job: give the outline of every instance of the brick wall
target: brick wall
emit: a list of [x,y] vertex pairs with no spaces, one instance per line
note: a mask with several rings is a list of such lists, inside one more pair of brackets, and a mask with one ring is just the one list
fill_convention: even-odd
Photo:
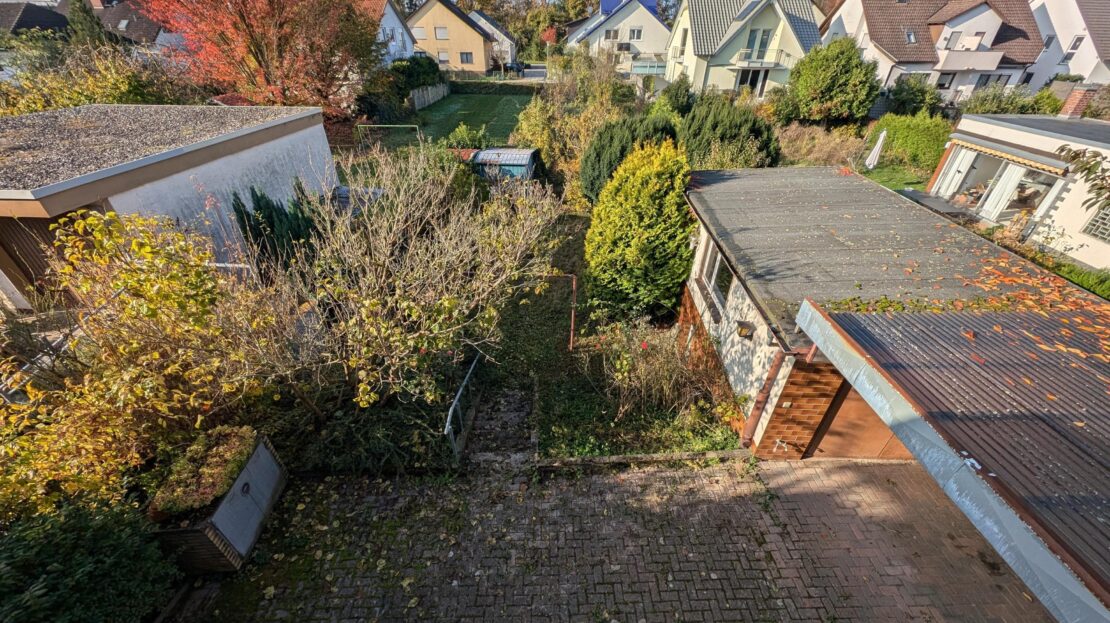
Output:
[[754,450],[758,457],[766,459],[800,459],[806,449],[844,379],[831,363],[807,363],[797,360],[778,401],[769,415],[770,420],[765,431]]
[[[727,399],[733,395],[722,361],[702,321],[701,316],[688,289],[684,287],[680,307],[678,322],[679,351],[685,353],[687,366],[700,371],[712,378],[719,379],[719,382],[714,384],[714,396],[718,399]],[[736,432],[742,432],[743,421],[731,423]]]

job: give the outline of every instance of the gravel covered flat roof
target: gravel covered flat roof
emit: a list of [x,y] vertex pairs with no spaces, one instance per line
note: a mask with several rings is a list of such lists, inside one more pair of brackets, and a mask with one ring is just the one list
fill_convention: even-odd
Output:
[[33,190],[102,170],[282,119],[299,117],[320,111],[315,108],[297,107],[159,106],[155,105],[88,105],[73,108],[0,118],[0,190]]

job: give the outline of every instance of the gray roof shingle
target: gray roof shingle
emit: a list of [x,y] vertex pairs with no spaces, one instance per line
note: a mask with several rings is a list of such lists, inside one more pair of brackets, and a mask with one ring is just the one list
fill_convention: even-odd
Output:
[[990,295],[1031,291],[1025,283],[998,284],[990,293],[970,281],[1000,256],[1045,279],[1058,279],[963,228],[889,190],[855,174],[844,175],[833,167],[694,171],[687,198],[741,279],[746,283],[763,312],[792,347],[805,347],[809,339],[795,331],[795,315],[806,296],[818,303],[841,302],[856,298],[869,302],[885,298],[905,302],[969,300]]
[[818,15],[811,0],[777,0],[786,17],[789,26],[794,33],[803,49],[807,53],[815,46],[821,44],[821,38],[818,25]]
[[1098,53],[1104,63],[1110,64],[1110,3],[1105,0],[1075,0]]
[[283,107],[174,106],[141,105],[88,105],[72,108],[0,118],[0,190],[32,190],[171,150],[188,146],[286,117],[299,117],[308,112],[319,112],[317,108]]
[[712,55],[721,39],[728,30],[732,22],[747,2],[755,3],[760,0],[688,0],[691,23],[691,34],[694,53],[699,56],[705,56]]
[[57,31],[65,30],[68,26],[68,21],[64,15],[41,6],[26,2],[18,2],[14,3],[0,3],[0,32],[11,34],[33,29]]

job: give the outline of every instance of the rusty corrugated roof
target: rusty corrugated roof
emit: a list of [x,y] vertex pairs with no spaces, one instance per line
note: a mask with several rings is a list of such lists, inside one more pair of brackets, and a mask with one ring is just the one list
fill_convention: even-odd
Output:
[[884,314],[834,313],[830,317],[919,409],[922,416],[1065,559],[1096,594],[1110,595],[1110,305],[1093,305],[1087,310],[1046,312],[969,312]]

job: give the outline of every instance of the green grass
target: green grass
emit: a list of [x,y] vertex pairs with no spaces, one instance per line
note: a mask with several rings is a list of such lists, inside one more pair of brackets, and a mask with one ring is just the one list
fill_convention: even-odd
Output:
[[883,165],[872,170],[863,172],[864,176],[888,188],[895,190],[901,190],[907,188],[923,191],[928,181],[929,176],[902,166],[890,165]]
[[[494,356],[495,364],[483,366],[482,382],[493,386],[529,383],[535,388],[534,423],[538,430],[540,453],[545,456],[554,457],[721,450],[738,448],[739,437],[712,414],[701,412],[683,417],[667,413],[627,413],[618,421],[616,405],[602,392],[603,381],[584,370],[576,353],[567,350],[570,329],[571,283],[567,277],[551,280],[551,287],[538,296],[531,296],[506,310],[502,320],[503,346]],[[587,297],[581,278],[584,273],[584,237],[589,221],[586,217],[570,216],[563,223],[567,240],[557,253],[554,264],[565,274],[577,274],[579,278],[578,305],[578,335],[589,332]]]
[[[417,113],[415,121],[426,139],[435,140],[445,137],[462,122],[472,127],[486,126],[493,145],[506,145],[511,132],[516,125],[519,112],[532,100],[530,95],[468,95],[450,95]],[[397,147],[413,143],[416,139],[416,133],[399,129],[390,131],[381,140],[387,147]]]

